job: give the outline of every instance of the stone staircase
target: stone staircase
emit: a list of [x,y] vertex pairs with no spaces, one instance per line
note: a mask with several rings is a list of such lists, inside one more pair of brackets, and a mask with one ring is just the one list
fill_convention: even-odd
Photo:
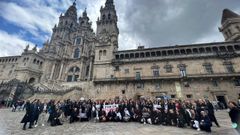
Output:
[[27,83],[19,81],[19,80],[14,79],[10,81],[5,83],[0,84],[0,99],[5,99],[16,100],[20,100],[28,98],[34,94],[35,88]]
[[14,79],[6,83],[0,84],[0,99],[20,100],[24,100],[28,99],[30,100],[39,99],[43,101],[44,100],[52,100],[50,99],[59,100],[63,100],[67,99],[78,100],[82,97],[86,96],[87,95],[83,95],[83,91],[81,87],[82,86],[61,86],[57,84],[55,85],[54,83],[56,89],[50,89],[51,85],[44,84],[42,83],[38,83],[33,86],[27,83]]
[[39,84],[35,84],[35,86],[37,89],[34,94],[34,95],[27,99],[32,100],[37,99],[44,100],[48,100],[48,101],[52,99],[57,100],[63,100],[67,99],[78,100],[81,98],[82,94],[82,88],[78,87],[72,87],[68,88],[63,86],[61,86],[57,84],[56,85],[54,84],[55,89],[51,89],[47,84],[37,83]]

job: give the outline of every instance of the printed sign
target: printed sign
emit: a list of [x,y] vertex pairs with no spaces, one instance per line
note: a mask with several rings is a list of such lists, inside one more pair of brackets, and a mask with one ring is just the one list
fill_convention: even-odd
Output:
[[103,109],[106,113],[106,114],[111,110],[115,111],[116,109],[117,107],[118,109],[118,104],[113,104],[109,105],[105,105],[104,104]]

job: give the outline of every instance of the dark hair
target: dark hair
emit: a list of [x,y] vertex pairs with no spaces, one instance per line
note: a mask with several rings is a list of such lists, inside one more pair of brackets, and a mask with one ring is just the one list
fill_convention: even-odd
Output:
[[231,103],[236,107],[237,107],[237,103],[233,101],[229,101],[229,105]]

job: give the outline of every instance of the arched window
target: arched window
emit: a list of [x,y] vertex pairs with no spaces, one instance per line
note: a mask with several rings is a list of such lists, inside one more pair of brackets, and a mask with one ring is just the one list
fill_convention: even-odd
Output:
[[80,72],[80,68],[79,67],[75,67],[74,73],[75,72],[76,73]]
[[111,17],[111,14],[108,14],[108,18],[110,21]]
[[74,82],[78,81],[79,78],[80,68],[76,66],[73,67],[72,67],[68,70],[67,77],[67,82]]
[[104,16],[103,14],[102,19],[105,20],[105,15]]
[[103,51],[103,56],[106,56],[106,50]]
[[80,49],[78,47],[76,50],[75,48],[74,54],[74,58],[79,58],[80,54]]
[[89,72],[89,66],[87,66],[86,71],[86,76],[88,76]]
[[30,78],[28,82],[30,84],[34,83],[35,82],[35,78]]
[[80,45],[81,43],[81,37],[77,37],[76,39],[75,37],[75,45]]
[[100,50],[99,53],[99,60],[101,60],[102,52],[102,50]]

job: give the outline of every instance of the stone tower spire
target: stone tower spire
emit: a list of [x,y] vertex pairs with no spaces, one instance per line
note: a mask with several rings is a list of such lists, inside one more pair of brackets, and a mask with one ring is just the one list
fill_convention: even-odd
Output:
[[119,34],[119,30],[117,25],[117,21],[118,21],[116,12],[115,7],[113,0],[107,0],[105,4],[105,7],[101,7],[100,12],[101,16],[99,20],[98,18],[97,25],[97,35],[103,31],[103,30],[108,32],[109,33],[114,33],[118,35]]
[[105,4],[105,7],[108,8],[115,8],[114,5],[113,0],[107,0]]
[[239,15],[228,9],[224,9],[222,14],[222,18],[221,22],[222,26],[219,29],[220,33],[221,31],[225,39],[225,41],[240,41],[240,15]]
[[114,58],[114,52],[117,51],[118,47],[118,42],[119,30],[117,24],[118,21],[114,3],[113,0],[106,0],[105,6],[100,8],[100,18],[98,18],[97,23],[97,32],[96,30],[98,41],[99,41],[97,45],[95,47],[95,62],[99,64],[108,63],[110,63]]
[[84,13],[83,11],[82,16],[79,17],[79,22],[80,26],[86,27],[92,29],[91,27],[92,23],[88,20],[90,20],[87,14],[87,10],[85,7]]
[[72,5],[67,9],[64,15],[62,14],[60,14],[59,21],[58,25],[55,25],[53,29],[53,33],[51,39],[51,43],[62,40],[67,40],[70,38],[68,37],[70,32],[74,30],[77,26],[78,25],[77,22],[77,10],[75,0]]
[[74,1],[72,5],[68,8],[65,14],[66,17],[69,17],[75,20],[77,20],[77,13],[76,2]]

